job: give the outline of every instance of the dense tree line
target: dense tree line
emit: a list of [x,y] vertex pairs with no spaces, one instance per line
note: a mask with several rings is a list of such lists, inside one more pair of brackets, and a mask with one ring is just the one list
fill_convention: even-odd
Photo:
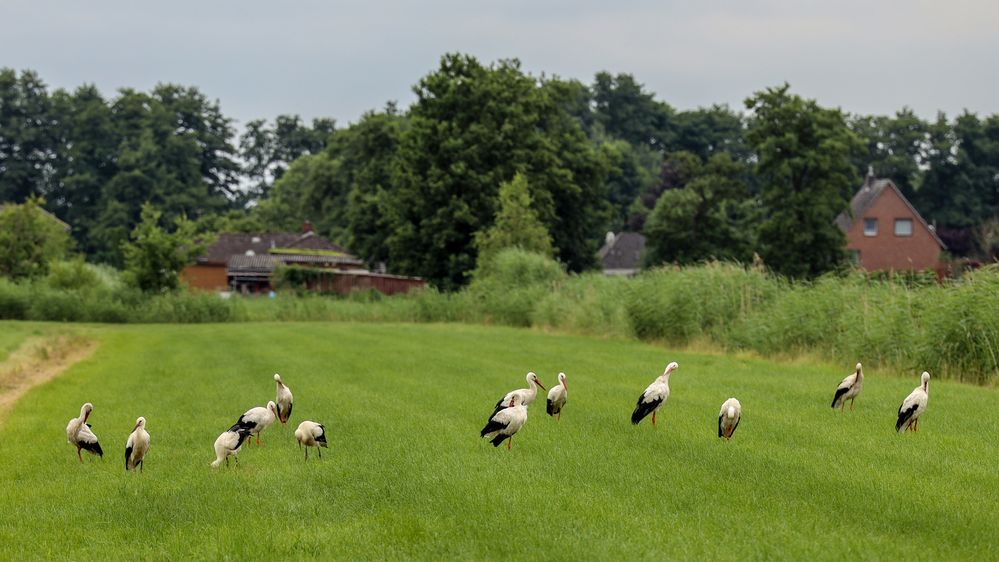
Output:
[[971,113],[925,121],[906,108],[890,116],[848,115],[794,95],[786,85],[763,90],[747,98],[745,111],[717,105],[683,112],[656,98],[631,75],[599,72],[591,83],[525,73],[514,59],[485,64],[468,55],[452,54],[414,86],[416,101],[404,110],[391,103],[339,129],[331,118],[304,122],[292,114],[246,123],[240,136],[219,105],[195,88],[162,83],[146,93],[124,88],[108,98],[91,85],[51,92],[34,72],[0,69],[0,201],[19,202],[41,196],[46,209],[71,225],[76,248],[92,260],[123,266],[128,235],[141,223],[143,204],[151,203],[167,226],[188,218],[199,232],[297,229],[306,218],[320,231],[373,263],[386,261],[393,272],[422,275],[446,290],[462,286],[476,266],[482,241],[502,210],[500,186],[516,187],[516,200],[546,231],[530,238],[546,240],[555,256],[572,272],[594,267],[596,250],[606,231],[637,230],[649,236],[648,263],[689,263],[713,258],[749,261],[756,254],[775,270],[794,276],[812,276],[837,267],[844,259],[842,234],[832,226],[870,165],[877,175],[894,180],[957,255],[984,256],[999,249],[999,116],[980,117]]

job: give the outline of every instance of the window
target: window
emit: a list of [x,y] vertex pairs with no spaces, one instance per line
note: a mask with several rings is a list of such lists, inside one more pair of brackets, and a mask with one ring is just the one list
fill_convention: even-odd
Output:
[[877,218],[864,218],[864,236],[876,236],[878,231]]
[[894,228],[894,234],[897,236],[912,236],[912,219],[895,219]]
[[856,265],[860,265],[861,251],[857,249],[850,249],[849,252],[849,256],[852,264]]

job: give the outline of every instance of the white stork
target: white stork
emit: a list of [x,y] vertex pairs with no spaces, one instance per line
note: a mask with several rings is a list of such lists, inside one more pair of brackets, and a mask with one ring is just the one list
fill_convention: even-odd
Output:
[[928,383],[930,379],[930,374],[924,371],[921,376],[921,384],[917,387],[905,398],[900,407],[898,413],[898,418],[896,424],[896,431],[900,433],[910,430],[918,432],[918,419],[927,408],[928,400]]
[[149,449],[150,443],[150,437],[148,433],[145,429],[146,419],[140,416],[126,442],[125,459],[125,465],[126,471],[133,470],[138,467],[142,473],[144,463],[144,459]]
[[287,423],[291,414],[293,406],[293,396],[291,391],[283,382],[280,375],[275,372],[274,379],[276,382],[276,401],[278,418],[282,425]]
[[494,447],[498,447],[504,440],[508,439],[508,450],[512,448],[512,438],[523,426],[527,419],[527,406],[523,404],[520,395],[514,395],[501,409],[495,412],[480,432],[480,436],[491,440]]
[[677,362],[671,362],[666,367],[663,374],[660,376],[648,386],[639,398],[631,418],[632,423],[636,425],[651,413],[654,428],[656,424],[656,413],[666,401],[670,395],[669,380],[670,374],[679,367]]
[[234,426],[248,429],[251,435],[256,435],[258,447],[260,444],[260,433],[272,425],[277,418],[277,406],[273,401],[269,401],[266,407],[254,407],[247,411],[239,418]]
[[837,388],[835,392],[831,407],[834,409],[838,407],[843,411],[846,401],[850,399],[851,408],[851,412],[853,411],[855,398],[859,395],[863,386],[863,376],[861,363],[856,363],[855,372],[844,378]]
[[555,386],[548,392],[547,399],[547,407],[546,411],[549,416],[555,416],[558,421],[560,417],[561,410],[564,406],[567,400],[567,393],[566,376],[564,372],[560,372],[558,375],[559,384]]
[[719,414],[718,423],[718,438],[724,437],[726,440],[730,440],[739,424],[741,420],[741,404],[736,398],[732,397],[725,401],[722,406]]
[[68,424],[66,430],[68,442],[76,447],[79,460],[83,462],[81,453],[81,449],[97,455],[102,458],[103,452],[96,436],[91,430],[91,425],[86,423],[93,409],[92,403],[87,402],[81,408],[79,417],[71,419]]
[[305,460],[308,461],[308,451],[310,447],[316,447],[321,460],[321,448],[328,448],[324,425],[307,420],[302,422],[295,431],[295,437],[298,442],[300,447],[305,446]]
[[209,464],[213,468],[217,468],[224,460],[228,467],[228,457],[234,456],[238,467],[238,453],[241,447],[250,435],[250,430],[237,424],[221,434],[216,440],[214,444],[214,448],[216,456],[216,460]]
[[507,407],[513,397],[516,396],[519,398],[519,403],[526,407],[532,403],[536,398],[538,387],[545,388],[541,383],[537,375],[533,372],[528,372],[525,379],[528,383],[528,388],[515,390],[509,392],[495,404],[494,414],[499,411]]

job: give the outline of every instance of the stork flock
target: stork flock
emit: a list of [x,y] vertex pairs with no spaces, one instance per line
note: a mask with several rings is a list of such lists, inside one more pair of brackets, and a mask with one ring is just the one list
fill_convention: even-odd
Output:
[[[539,388],[545,389],[535,372],[528,372],[526,378],[529,387],[509,392],[496,402],[493,412],[480,432],[480,437],[486,437],[496,448],[506,440],[508,450],[512,448],[512,437],[526,424],[529,405],[535,401]],[[651,424],[656,427],[656,413],[666,402],[670,394],[669,380],[672,372],[679,368],[678,362],[670,362],[662,374],[651,383],[639,397],[631,417],[632,424],[637,425],[651,414]],[[924,371],[921,376],[921,384],[906,397],[899,408],[895,432],[918,431],[918,419],[927,409],[929,373]],[[862,363],[857,363],[854,372],[844,378],[836,388],[832,402],[831,408],[843,410],[847,401],[850,401],[850,412],[854,411],[854,402],[863,389],[863,378]],[[718,438],[731,439],[741,420],[742,406],[738,398],[732,397],[724,401],[718,415]],[[558,377],[559,384],[548,391],[547,414],[558,421],[568,396],[565,373],[559,372]]]
[[[278,420],[283,426],[289,421],[293,408],[293,393],[277,373],[273,377],[276,384],[276,397],[265,406],[252,408],[243,413],[231,427],[220,434],[214,443],[215,459],[209,466],[216,468],[225,462],[228,467],[229,457],[234,457],[238,466],[238,454],[242,447],[255,436],[258,447],[260,443],[260,434]],[[83,462],[81,450],[103,458],[103,451],[98,439],[87,422],[93,410],[93,405],[88,402],[82,406],[79,417],[71,419],[66,429],[68,442],[76,447],[79,460]],[[126,441],[125,460],[125,471],[138,470],[142,473],[145,459],[150,447],[150,437],[145,428],[147,419],[140,416]],[[307,462],[309,448],[316,447],[321,457],[321,448],[328,448],[325,426],[309,419],[300,423],[294,434],[300,448],[304,447]]]
[[[549,390],[544,387],[536,373],[528,372],[526,376],[527,388],[510,391],[495,403],[493,412],[479,434],[497,447],[507,440],[507,448],[512,450],[512,438],[527,422],[529,405],[536,400],[539,388],[548,392],[546,413],[558,422],[568,399],[567,376],[563,371],[557,374],[558,384]],[[214,444],[216,458],[209,466],[216,468],[234,456],[238,466],[238,453],[244,445],[255,437],[257,445],[261,444],[259,435],[278,420],[283,426],[289,421],[293,407],[293,394],[279,374],[275,374],[276,396],[263,407],[255,407],[244,412],[232,426],[218,436]],[[632,424],[637,425],[651,414],[652,426],[656,427],[656,415],[670,396],[669,378],[679,367],[678,362],[670,362],[665,369],[641,394],[631,415]],[[903,401],[899,409],[895,428],[897,432],[918,431],[918,420],[927,408],[930,373],[923,371],[919,385]],[[78,458],[83,463],[81,450],[103,458],[103,450],[88,421],[94,406],[88,402],[81,407],[80,415],[70,420],[66,429],[68,442],[76,447]],[[146,429],[146,419],[140,415],[126,441],[125,460],[126,471],[138,469],[142,473],[145,458],[150,448],[150,437]],[[855,401],[863,389],[864,377],[861,363],[857,363],[854,372],[845,377],[836,388],[831,406],[842,411],[849,400],[852,413]],[[307,419],[300,423],[294,434],[300,448],[304,448],[307,462],[309,449],[315,446],[321,459],[321,448],[328,448],[325,426]],[[718,437],[730,440],[741,422],[742,406],[739,400],[733,397],[724,401],[718,415]]]

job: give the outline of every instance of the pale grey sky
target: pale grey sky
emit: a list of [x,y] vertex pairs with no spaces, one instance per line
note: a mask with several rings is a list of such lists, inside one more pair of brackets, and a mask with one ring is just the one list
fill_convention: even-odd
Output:
[[941,109],[952,115],[966,108],[982,114],[999,112],[999,3],[991,0],[903,1],[858,1],[761,0],[680,2],[671,0],[614,2],[587,0],[481,2],[466,1],[180,0],[153,2],[127,0],[0,0],[0,66],[36,70],[52,88],[95,82],[107,97],[123,86],[147,89],[161,81],[197,86],[210,97],[220,99],[224,113],[240,121],[292,112],[306,117],[329,116],[344,124],[392,99],[406,106],[412,101],[411,85],[436,67],[443,52],[470,52],[484,62],[516,56],[531,73],[544,72],[591,82],[595,71],[630,72],[660,99],[682,109],[724,102],[736,107],[755,90],[788,81],[796,92],[851,112],[887,114],[907,105],[928,119]]

